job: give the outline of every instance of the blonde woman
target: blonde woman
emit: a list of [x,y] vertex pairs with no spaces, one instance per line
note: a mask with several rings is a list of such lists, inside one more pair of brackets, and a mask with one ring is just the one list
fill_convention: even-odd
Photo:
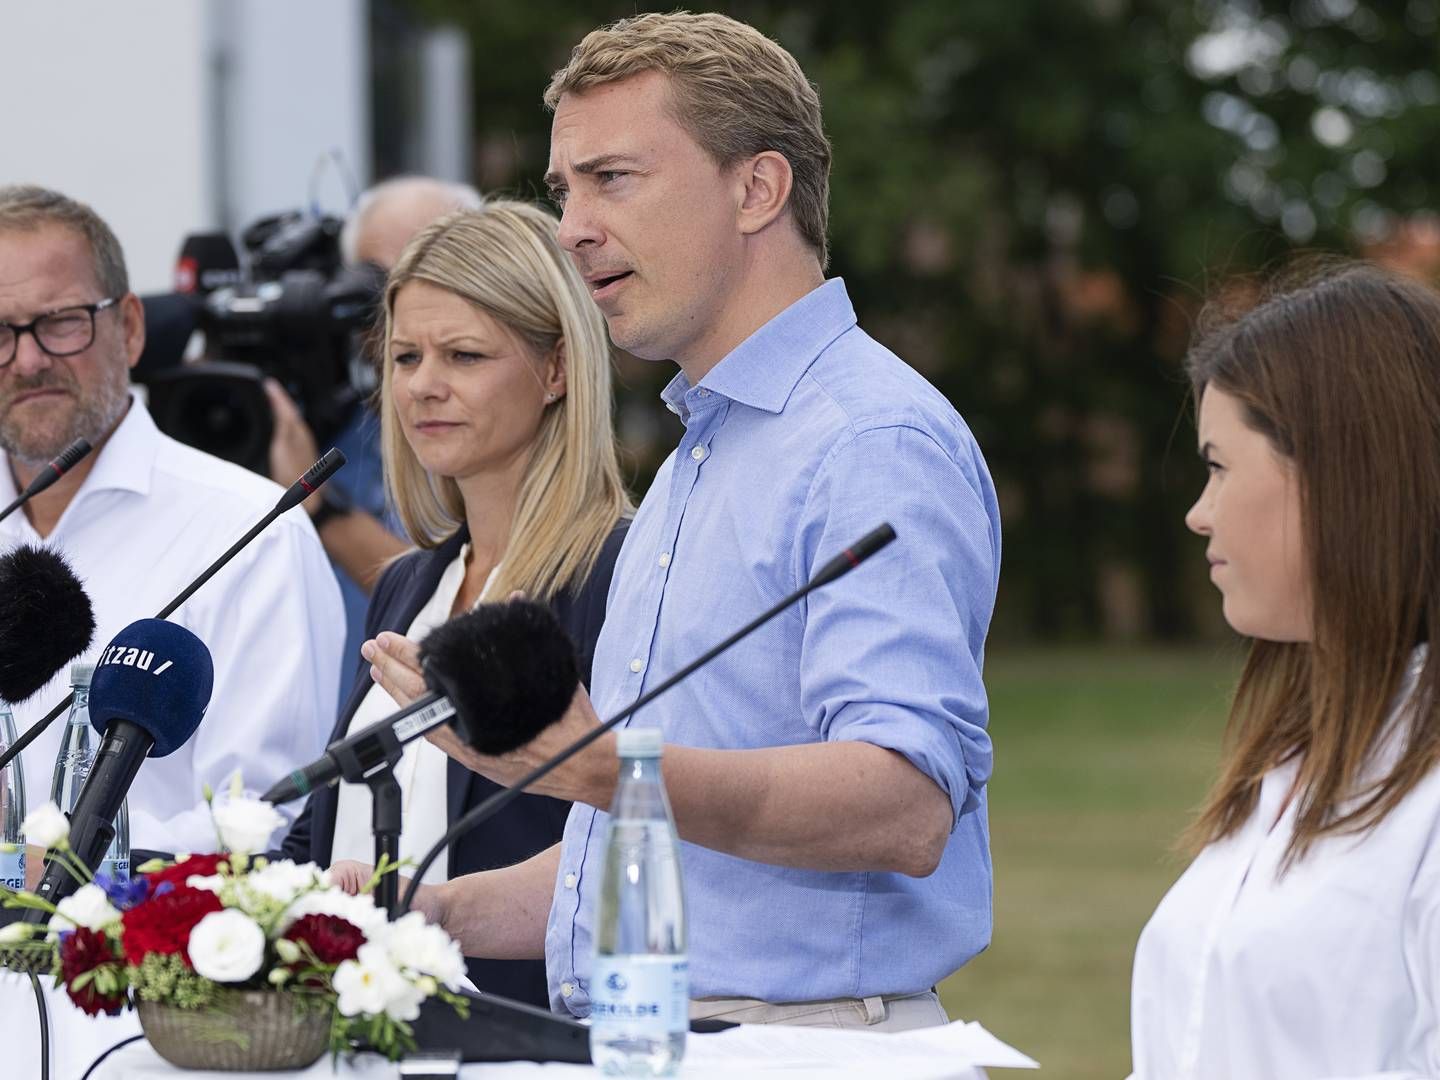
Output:
[[[574,640],[586,685],[614,563],[632,509],[622,483],[612,435],[610,355],[605,326],[574,266],[555,243],[556,219],[530,204],[492,200],[480,209],[448,214],[415,236],[390,274],[384,297],[385,331],[381,394],[382,448],[388,492],[416,550],[392,562],[377,583],[367,614],[366,662],[389,650],[407,655],[431,628],[483,600],[502,598],[517,590],[551,606]],[[495,790],[493,783],[471,772],[425,741],[411,743],[396,770],[405,798],[400,857],[420,858],[457,815]],[[431,881],[521,861],[559,841],[569,804],[542,796],[525,796],[449,850],[449,865],[432,868]],[[364,786],[346,785],[314,794],[285,843],[286,855],[327,865],[344,860],[373,862],[370,793]],[[471,961],[471,977],[481,989],[544,1006],[547,1000],[544,967],[539,961]],[[379,684],[360,679],[331,734],[336,739],[378,720],[399,707]]]

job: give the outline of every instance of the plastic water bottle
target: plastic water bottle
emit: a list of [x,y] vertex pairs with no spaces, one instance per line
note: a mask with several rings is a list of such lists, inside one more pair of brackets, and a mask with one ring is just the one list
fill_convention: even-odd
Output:
[[[0,885],[17,891],[25,888],[26,857],[22,829],[22,824],[27,812],[21,760],[18,756],[0,771],[0,840],[6,848],[14,846],[14,851],[0,850]],[[8,704],[0,700],[0,752],[8,749],[15,741],[17,736],[12,712]]]
[[688,1026],[689,986],[685,914],[676,831],[661,777],[662,734],[658,728],[632,728],[619,731],[620,777],[612,805],[597,916],[596,950],[590,981],[592,1062],[608,1075],[647,1077],[674,1075],[683,1057]]
[[[72,813],[82,787],[91,770],[98,749],[89,714],[89,688],[94,665],[90,663],[76,663],[71,666],[71,681],[74,697],[53,775],[51,797],[63,813]],[[130,875],[130,846],[128,804],[123,800],[114,822],[115,836],[96,872],[118,882],[128,882]]]

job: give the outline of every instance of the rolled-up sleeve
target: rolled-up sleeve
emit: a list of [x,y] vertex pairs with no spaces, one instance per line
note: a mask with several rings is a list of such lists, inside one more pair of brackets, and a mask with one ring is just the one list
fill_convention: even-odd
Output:
[[824,563],[884,521],[893,525],[898,538],[856,570],[811,594],[806,604],[801,664],[801,698],[807,722],[827,741],[864,741],[895,751],[936,782],[951,800],[955,820],[976,807],[991,770],[992,748],[987,729],[988,705],[981,677],[984,638],[995,600],[1000,558],[999,519],[994,493],[963,428],[949,449],[915,426],[879,424],[845,438],[829,453],[816,474],[799,525],[797,580],[807,579]]

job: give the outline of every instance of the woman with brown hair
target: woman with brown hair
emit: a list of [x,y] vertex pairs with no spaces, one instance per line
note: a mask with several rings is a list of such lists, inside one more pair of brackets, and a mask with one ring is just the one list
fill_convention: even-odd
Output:
[[1219,777],[1188,837],[1196,858],[1158,907],[1138,943],[1133,976],[1132,1031],[1135,1076],[1144,1080],[1440,1076],[1440,660],[1427,645],[1440,620],[1440,295],[1423,285],[1365,265],[1345,265],[1271,296],[1247,312],[1207,327],[1188,358],[1208,483],[1185,522],[1203,538],[1227,623],[1253,641],[1232,705]]

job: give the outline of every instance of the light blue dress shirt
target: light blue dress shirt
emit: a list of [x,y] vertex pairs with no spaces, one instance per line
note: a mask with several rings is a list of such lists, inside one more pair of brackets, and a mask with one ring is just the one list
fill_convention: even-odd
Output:
[[[687,428],[643,500],[620,555],[595,656],[591,692],[598,716],[608,717],[806,581],[819,566],[883,521],[893,524],[899,539],[853,572],[816,592],[650,705],[630,722],[662,726],[667,743],[734,750],[854,739],[897,751],[938,784],[952,801],[955,823],[938,870],[924,880],[887,872],[821,872],[757,863],[686,843],[680,852],[687,900],[692,997],[749,997],[779,1003],[927,990],[984,948],[990,938],[992,885],[984,788],[992,767],[981,656],[999,579],[1000,523],[993,487],[975,439],[949,402],[917,373],[859,329],[842,280],[815,289],[745,340],[694,387],[678,374],[662,395]],[[577,802],[569,817],[545,941],[553,1007],[585,1016],[607,815]]]

